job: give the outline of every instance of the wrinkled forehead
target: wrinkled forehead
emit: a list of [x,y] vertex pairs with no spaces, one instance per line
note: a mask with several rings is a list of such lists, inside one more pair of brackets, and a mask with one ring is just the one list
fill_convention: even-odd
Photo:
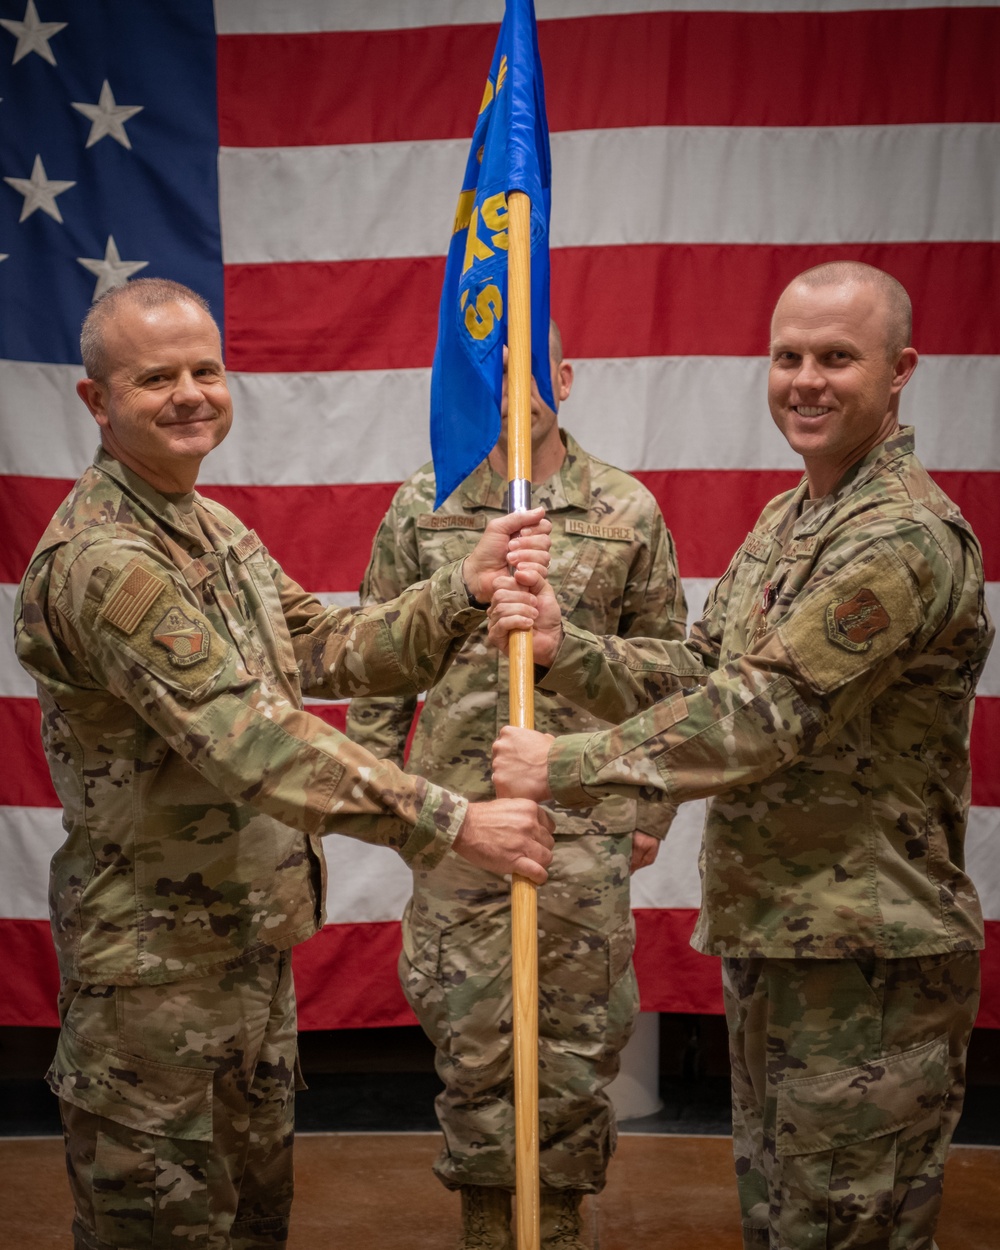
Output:
[[211,316],[192,302],[177,301],[146,307],[136,304],[126,304],[116,312],[103,329],[103,348],[112,370],[140,368],[148,362],[199,359],[221,361],[221,337]]

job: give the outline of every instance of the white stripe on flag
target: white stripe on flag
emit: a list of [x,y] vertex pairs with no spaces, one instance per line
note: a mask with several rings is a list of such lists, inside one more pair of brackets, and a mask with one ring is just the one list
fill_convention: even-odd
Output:
[[[205,461],[201,481],[229,485],[293,485],[401,481],[428,459],[429,368],[289,374],[230,373],[236,416],[230,437]],[[681,356],[577,360],[574,392],[562,411],[565,423],[589,452],[628,469],[801,469],[801,463],[774,427],[765,403],[767,361],[761,358]],[[924,356],[904,396],[902,419],[917,426],[917,454],[930,470],[1000,471],[1000,356]],[[72,389],[81,372],[78,367],[0,361],[0,387],[12,411],[32,414],[0,431],[0,458],[8,474],[76,479],[90,462],[97,442],[97,428]],[[364,417],[365,438],[358,438],[358,421]]]
[[[551,136],[553,175],[551,247],[663,243],[747,244],[858,243],[997,239],[1000,235],[1000,126],[985,124],[928,124],[899,126],[810,127],[641,127],[556,133]],[[468,152],[467,139],[287,148],[226,148],[220,152],[220,198],[224,259],[228,264],[442,255]]]
[[[215,0],[216,24],[220,34],[260,34],[302,33],[312,31],[389,30],[430,26],[498,24],[503,16],[503,0],[422,0],[416,5],[413,0],[342,0],[296,0],[296,4],[276,4],[274,0]],[[667,11],[811,12],[841,12],[859,10],[898,10],[961,7],[989,7],[993,0],[771,0],[769,0],[535,0],[537,20]]]

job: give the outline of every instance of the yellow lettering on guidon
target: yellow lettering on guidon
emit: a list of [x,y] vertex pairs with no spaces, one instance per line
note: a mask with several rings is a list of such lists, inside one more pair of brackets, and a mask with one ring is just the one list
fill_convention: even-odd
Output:
[[468,227],[462,274],[468,272],[475,260],[486,260],[494,255],[493,250],[478,237],[478,228],[479,216],[478,209],[473,208]]
[[497,320],[503,317],[503,306],[501,294],[498,287],[493,283],[483,288],[478,294],[474,305],[465,308],[464,319],[465,325],[472,337],[478,340],[485,340],[491,333]]
[[497,232],[491,236],[491,241],[495,247],[504,250],[508,250],[508,208],[505,193],[501,192],[485,199],[482,206],[482,220],[488,228]]
[[488,77],[479,111],[480,115],[484,112],[494,98],[494,94],[499,94],[504,84],[507,74],[507,56],[503,55],[498,70],[497,82],[495,92],[493,82]]
[[475,199],[475,189],[462,191],[459,197],[453,225],[453,234],[468,228]]

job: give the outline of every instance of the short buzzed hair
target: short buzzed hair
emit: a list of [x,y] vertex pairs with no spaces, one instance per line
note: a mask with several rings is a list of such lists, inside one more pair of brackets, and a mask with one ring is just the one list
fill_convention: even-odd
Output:
[[560,328],[553,318],[550,317],[549,326],[549,346],[550,354],[556,363],[559,364],[563,361],[563,343]]
[[907,292],[899,281],[884,271],[862,262],[845,260],[828,262],[809,269],[798,275],[789,286],[800,283],[813,288],[851,283],[873,287],[882,295],[887,309],[886,350],[890,360],[895,361],[903,349],[911,345],[912,329],[912,305]]
[[161,278],[140,278],[112,288],[94,301],[83,321],[80,342],[83,365],[88,377],[97,381],[106,382],[109,368],[105,347],[105,332],[109,323],[128,306],[147,309],[178,302],[193,304],[212,317],[208,303],[199,293],[181,283]]

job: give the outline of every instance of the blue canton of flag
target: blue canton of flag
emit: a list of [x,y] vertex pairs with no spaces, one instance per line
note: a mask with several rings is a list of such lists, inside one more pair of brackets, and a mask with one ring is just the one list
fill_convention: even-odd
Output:
[[169,277],[193,287],[207,298],[221,324],[223,311],[223,272],[218,200],[215,24],[212,0],[0,0],[0,285],[0,359],[79,364],[79,326],[94,297],[134,276]]
[[549,301],[549,236],[551,169],[542,73],[538,50],[533,0],[508,0],[473,137],[447,257],[431,383],[431,439],[437,487],[436,507],[486,456],[499,438],[504,346],[507,336],[507,194],[512,191],[526,192],[531,202],[531,286],[532,370],[544,402],[554,409],[548,351]]

